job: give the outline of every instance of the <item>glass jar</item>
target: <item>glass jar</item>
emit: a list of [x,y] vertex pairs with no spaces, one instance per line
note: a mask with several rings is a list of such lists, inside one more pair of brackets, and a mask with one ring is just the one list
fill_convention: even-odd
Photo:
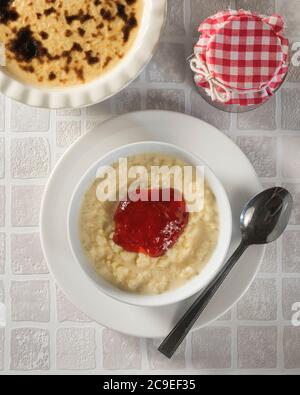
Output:
[[224,111],[238,113],[254,110],[262,105],[275,95],[285,81],[289,68],[289,41],[284,35],[284,19],[279,15],[265,16],[242,10],[227,10],[207,18],[199,27],[200,37],[194,48],[194,54],[190,60],[190,65],[194,73],[195,82],[202,97],[213,106]]

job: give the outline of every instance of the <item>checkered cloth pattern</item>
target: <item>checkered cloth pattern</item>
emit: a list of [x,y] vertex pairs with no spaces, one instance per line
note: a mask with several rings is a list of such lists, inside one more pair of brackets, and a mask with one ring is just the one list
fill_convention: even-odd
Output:
[[[289,59],[289,41],[283,36],[284,24],[283,18],[279,15],[273,15],[269,17],[255,14],[249,11],[239,10],[229,10],[224,12],[220,12],[213,16],[208,18],[200,25],[199,30],[201,36],[194,49],[195,58],[199,65],[193,68],[195,72],[195,81],[198,86],[206,89],[209,95],[214,88],[218,94],[227,93],[226,104],[237,104],[243,106],[255,105],[260,104],[273,95],[282,83],[288,71]],[[204,68],[206,72],[202,73]]]

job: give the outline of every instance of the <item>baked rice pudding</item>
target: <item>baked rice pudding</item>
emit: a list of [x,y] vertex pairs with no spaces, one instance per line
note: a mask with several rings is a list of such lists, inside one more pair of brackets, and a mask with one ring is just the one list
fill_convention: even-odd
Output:
[[0,0],[0,42],[5,46],[6,62],[6,70],[12,75],[23,82],[53,87],[60,87],[86,83],[100,76],[113,67],[124,57],[131,47],[136,37],[141,21],[143,9],[143,0],[40,0],[36,1],[28,0]]
[[[204,201],[202,211],[188,212],[184,203],[184,210],[181,202],[170,202],[168,207],[161,202],[138,202],[134,203],[129,202],[101,201],[97,199],[97,189],[100,181],[96,179],[84,196],[79,219],[80,235],[83,248],[91,264],[98,274],[111,283],[123,290],[135,293],[150,295],[159,294],[179,287],[195,276],[199,274],[210,258],[217,244],[219,232],[219,214],[215,197],[206,180],[203,184]],[[183,169],[186,163],[173,157],[155,154],[146,154],[128,157],[128,169],[132,166],[144,166],[150,175],[152,166],[177,166]],[[159,235],[152,234],[153,229],[157,229],[157,218],[161,223],[167,218],[172,218],[172,223],[165,223],[163,230]],[[167,242],[161,245],[163,249],[157,249],[159,239],[162,235],[167,238]],[[130,240],[119,232],[125,229],[130,233],[130,226],[133,226]],[[162,207],[167,209],[176,207],[176,212],[161,211]],[[118,163],[113,166],[119,180],[119,172]],[[160,179],[160,189],[165,187],[163,179]],[[124,215],[129,208],[127,221],[124,222]],[[196,175],[193,179],[192,186],[196,185]],[[176,184],[172,181],[168,186],[172,188]],[[117,191],[121,188],[118,184]],[[183,203],[185,197],[183,192]]]

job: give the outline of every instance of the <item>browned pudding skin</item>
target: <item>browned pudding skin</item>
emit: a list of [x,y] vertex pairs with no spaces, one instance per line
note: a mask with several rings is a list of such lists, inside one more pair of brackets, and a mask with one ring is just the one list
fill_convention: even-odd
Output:
[[9,48],[15,55],[16,59],[21,62],[30,62],[35,56],[40,58],[46,55],[46,49],[42,45],[42,43],[34,38],[29,26],[26,27],[21,29],[17,31],[15,37],[11,40]]
[[[9,58],[14,59],[18,62],[21,69],[29,73],[35,73],[35,68],[30,63],[34,58],[41,64],[53,62],[61,59],[65,59],[65,64],[64,71],[69,74],[72,61],[72,55],[74,52],[85,53],[83,58],[89,66],[96,65],[101,62],[101,54],[97,54],[90,50],[84,50],[81,45],[74,41],[70,49],[57,54],[51,54],[43,42],[49,39],[49,34],[45,31],[34,33],[29,23],[19,28],[11,27],[11,38],[5,46],[10,53]],[[123,25],[122,30],[124,46],[128,42],[132,30],[138,26],[137,16],[132,13],[128,14],[126,9],[125,2],[129,7],[138,1],[136,0],[123,0],[123,3],[119,0],[113,2],[116,6],[117,13],[112,13],[111,9],[106,8],[107,4],[104,0],[91,0],[95,6],[99,6],[99,13],[104,21],[114,21],[118,19],[122,21]],[[84,37],[86,33],[84,25],[89,20],[96,20],[95,15],[89,14],[89,7],[86,11],[80,10],[73,14],[69,14],[66,10],[64,13],[65,23],[70,27],[65,30],[64,35],[69,38],[76,32],[80,37]],[[0,23],[9,27],[11,23],[17,21],[20,16],[15,8],[12,0],[0,0]],[[57,12],[55,6],[56,0],[45,0],[49,6],[43,13],[45,18]],[[83,68],[77,65],[71,69],[83,83],[85,79]],[[107,56],[103,60],[102,64],[105,69],[112,60],[112,56]],[[54,72],[49,72],[48,81],[54,81],[57,77]],[[79,22],[80,26],[73,30],[73,25],[75,21]],[[36,17],[40,20],[43,15],[37,12]],[[100,29],[105,25],[102,22],[96,27]],[[111,0],[107,0],[109,5]],[[108,27],[109,31],[113,29]]]
[[85,52],[86,56],[86,59],[89,65],[90,63],[90,65],[98,63],[100,59],[98,58],[100,57],[94,56],[93,57],[92,51],[87,51]]
[[9,22],[10,21],[15,21],[18,19],[19,15],[13,7],[11,6],[12,0],[0,0],[0,23],[4,23],[5,24]]
[[40,32],[40,36],[41,36],[43,40],[47,40],[49,38],[49,34],[47,32],[42,31]]
[[44,11],[45,16],[48,16],[52,14],[52,13],[56,13],[56,11],[54,7],[51,7],[47,9]]

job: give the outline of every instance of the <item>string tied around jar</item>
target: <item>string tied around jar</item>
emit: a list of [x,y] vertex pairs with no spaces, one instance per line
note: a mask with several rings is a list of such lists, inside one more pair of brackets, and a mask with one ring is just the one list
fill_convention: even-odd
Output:
[[215,77],[213,73],[211,73],[206,64],[206,63],[196,56],[189,59],[190,63],[190,67],[195,74],[203,79],[203,78],[208,82],[209,86],[207,92],[211,97],[212,100],[215,101],[217,100],[224,103],[230,100],[231,96],[231,90],[227,87]]

